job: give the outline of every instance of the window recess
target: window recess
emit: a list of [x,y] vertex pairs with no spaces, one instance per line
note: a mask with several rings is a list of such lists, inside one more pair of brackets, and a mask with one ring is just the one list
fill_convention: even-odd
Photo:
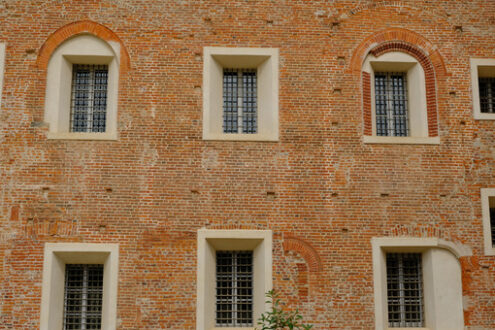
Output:
[[253,329],[255,322],[270,306],[266,302],[265,293],[272,289],[272,232],[267,230],[216,230],[200,229],[198,233],[197,309],[196,319],[197,325],[196,329],[209,329],[226,328],[233,329],[244,328]]
[[239,48],[217,47],[204,47],[203,83],[203,140],[255,141],[278,141],[279,136],[278,101],[278,49],[272,48]]
[[477,120],[495,120],[495,58],[470,58],[471,70],[471,84],[473,108],[473,117]]
[[117,140],[117,110],[119,78],[119,63],[120,46],[113,41],[108,42],[90,34],[82,34],[68,39],[58,46],[51,56],[47,68],[47,74],[44,121],[49,124],[48,139],[90,140]]
[[427,89],[434,95],[431,91],[434,85],[431,81],[427,83],[424,68],[414,56],[398,51],[384,53],[376,58],[371,52],[366,58],[362,66],[364,130],[363,143],[392,144],[440,144],[440,139],[436,132],[436,118],[428,116],[429,111],[436,114],[436,102],[434,96],[427,100],[426,93]]

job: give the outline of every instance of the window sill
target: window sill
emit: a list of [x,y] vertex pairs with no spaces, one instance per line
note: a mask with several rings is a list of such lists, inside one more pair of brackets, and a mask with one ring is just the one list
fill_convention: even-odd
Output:
[[213,134],[203,134],[203,140],[212,140],[235,141],[259,141],[276,142],[279,140],[278,135],[270,134],[271,135],[265,134],[231,134],[227,133]]
[[47,139],[70,140],[117,140],[117,133],[78,133],[66,132],[62,133],[54,132],[49,132],[47,135]]
[[490,247],[492,248],[485,248],[485,256],[495,256],[495,247]]
[[405,137],[383,136],[363,136],[363,142],[366,144],[425,144],[423,145],[429,144],[434,145],[440,144],[440,137],[411,137],[407,136]]
[[495,113],[481,113],[475,112],[474,115],[474,119],[477,120],[495,120]]

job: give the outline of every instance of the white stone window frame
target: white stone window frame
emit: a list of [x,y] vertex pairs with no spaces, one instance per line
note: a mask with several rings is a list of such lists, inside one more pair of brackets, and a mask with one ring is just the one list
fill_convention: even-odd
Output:
[[483,223],[484,243],[484,247],[485,255],[490,256],[495,256],[495,248],[492,244],[492,240],[490,216],[490,206],[495,208],[495,188],[481,188],[481,196],[482,218]]
[[[425,73],[421,64],[412,56],[402,52],[389,52],[376,57],[372,54],[368,55],[363,64],[363,71],[370,74],[370,83],[372,123],[372,135],[363,137],[364,143],[401,144],[440,144],[440,137],[428,137],[428,128],[427,107],[426,94]],[[375,72],[402,72],[406,73],[407,87],[409,136],[376,136],[376,115],[375,92]]]
[[372,249],[375,310],[375,329],[379,330],[392,329],[396,330],[402,328],[388,328],[388,310],[386,264],[386,253],[390,252],[407,253],[422,253],[424,305],[425,328],[406,328],[410,329],[447,330],[464,330],[461,268],[458,258],[462,256],[467,256],[473,254],[468,248],[439,238],[381,237],[371,239]]
[[[80,34],[63,42],[53,53],[48,63],[47,70],[44,121],[49,124],[48,139],[90,140],[117,140],[117,114],[120,56],[120,43],[111,41],[107,42],[91,34]],[[106,132],[70,132],[71,98],[73,64],[104,64],[108,65],[107,105],[106,112]]]
[[471,82],[473,109],[473,113],[474,119],[479,120],[495,120],[495,113],[482,113],[481,110],[479,92],[479,77],[495,77],[495,58],[470,58],[470,64]]
[[252,327],[240,327],[228,328],[215,326],[215,308],[216,304],[215,295],[215,285],[216,277],[215,273],[216,265],[216,251],[221,250],[232,251],[253,250],[253,322],[255,325],[262,312],[266,311],[270,308],[270,304],[266,303],[265,293],[272,289],[272,230],[219,230],[199,229],[197,239],[197,301],[196,330],[229,329],[252,330],[256,328]]
[[101,330],[116,330],[117,302],[118,276],[118,269],[119,249],[118,244],[76,243],[45,243],[43,271],[42,293],[40,323],[40,330],[60,330],[63,328],[64,306],[65,278],[65,264],[104,264]]
[[0,110],[1,108],[3,93],[3,85],[5,66],[5,57],[6,47],[6,43],[0,42]]
[[[238,48],[226,47],[204,47],[203,53],[204,57],[203,74],[203,140],[212,140],[251,141],[279,141],[279,52],[277,48],[248,48],[242,47]],[[223,68],[257,69],[257,106],[258,122],[257,133],[252,134],[242,133],[223,133]]]

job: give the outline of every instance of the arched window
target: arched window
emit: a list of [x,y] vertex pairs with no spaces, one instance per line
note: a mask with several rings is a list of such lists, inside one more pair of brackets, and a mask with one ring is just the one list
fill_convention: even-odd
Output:
[[[366,58],[363,67],[363,78],[370,87],[365,90],[369,95],[371,114],[371,137],[395,137],[428,138],[427,104],[426,100],[425,73],[423,68],[413,56],[400,52],[390,52],[376,56],[370,53]],[[383,140],[393,141],[393,139],[384,138]]]
[[50,58],[47,67],[47,80],[45,104],[45,120],[49,125],[49,131],[48,138],[59,139],[117,139],[117,106],[120,56],[120,46],[118,42],[106,41],[88,33],[82,33],[66,40],[55,49]]
[[363,40],[354,52],[351,61],[351,70],[360,76],[362,85],[363,127],[363,143],[408,144],[440,144],[438,122],[437,82],[443,80],[446,73],[442,58],[437,48],[422,36],[412,31],[398,28],[391,28],[376,33]]

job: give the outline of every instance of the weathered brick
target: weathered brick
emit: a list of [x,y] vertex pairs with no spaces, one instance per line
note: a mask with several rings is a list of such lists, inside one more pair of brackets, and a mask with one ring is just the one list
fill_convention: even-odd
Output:
[[[118,329],[196,329],[196,233],[199,228],[273,229],[273,284],[289,308],[297,308],[316,329],[373,329],[374,311],[371,237],[438,237],[470,247],[474,256],[459,258],[462,269],[465,325],[469,329],[495,329],[493,309],[495,302],[495,258],[484,256],[479,188],[495,187],[495,137],[493,121],[473,121],[469,57],[495,58],[495,1],[359,1],[177,1],[101,1],[11,0],[0,2],[0,42],[7,42],[6,61],[0,116],[0,256],[0,329],[36,329],[39,325],[44,242],[103,242],[120,244],[118,307]],[[31,123],[43,122],[47,66],[51,54],[65,39],[86,32],[121,45],[117,141],[79,141],[47,140],[45,125]],[[273,47],[280,50],[280,142],[202,141],[202,51],[204,46]],[[441,145],[365,145],[362,135],[371,133],[370,96],[362,94],[370,83],[361,73],[364,59],[374,49],[398,49],[415,55],[426,69],[429,135],[441,137]],[[36,49],[36,58],[27,56],[30,49]]]

